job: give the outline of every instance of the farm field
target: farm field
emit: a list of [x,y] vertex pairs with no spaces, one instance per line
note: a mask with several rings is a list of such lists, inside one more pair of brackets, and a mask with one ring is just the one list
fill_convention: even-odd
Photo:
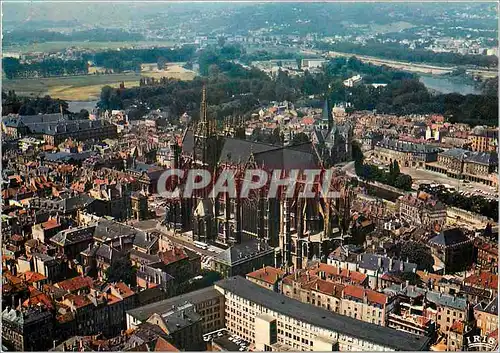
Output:
[[23,45],[9,46],[3,47],[3,51],[8,52],[18,52],[22,53],[31,52],[46,52],[57,51],[72,47],[76,47],[84,49],[115,49],[120,48],[143,47],[152,47],[167,46],[167,47],[175,45],[175,43],[171,41],[160,41],[156,42],[148,41],[137,41],[103,42],[69,41],[62,41],[60,42],[51,42],[35,43]]
[[142,64],[141,73],[132,73],[89,75],[32,79],[3,79],[3,87],[7,90],[14,90],[19,96],[40,96],[49,95],[54,98],[56,98],[73,101],[84,101],[95,100],[99,98],[102,87],[106,85],[117,87],[124,81],[125,87],[134,87],[139,85],[139,81],[141,77],[154,77],[158,79],[162,77],[169,77],[184,80],[191,80],[196,76],[195,72],[182,68],[183,63],[171,63],[167,65],[167,70],[158,70],[155,64]]
[[36,79],[24,79],[2,80],[3,87],[7,90],[15,90],[17,95],[26,96],[40,96],[49,95],[54,98],[69,100],[91,100],[98,99],[103,86],[108,85],[118,87],[121,82],[124,82],[126,87],[137,86],[139,85],[140,74],[131,73],[129,74],[86,75],[78,76],[42,78]]
[[196,75],[194,71],[186,69],[182,67],[186,63],[168,63],[165,70],[158,70],[156,62],[153,64],[141,64],[141,75],[158,79],[162,77],[166,77],[173,78],[181,80],[193,80]]

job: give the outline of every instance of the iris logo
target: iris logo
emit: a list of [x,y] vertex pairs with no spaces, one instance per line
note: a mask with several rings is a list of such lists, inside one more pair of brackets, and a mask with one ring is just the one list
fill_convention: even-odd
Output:
[[475,335],[471,337],[466,337],[466,342],[465,347],[467,351],[497,351],[498,345],[497,340],[493,337]]

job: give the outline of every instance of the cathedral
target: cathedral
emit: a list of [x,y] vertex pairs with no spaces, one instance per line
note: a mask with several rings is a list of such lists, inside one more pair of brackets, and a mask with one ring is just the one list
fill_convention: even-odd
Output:
[[[194,240],[230,247],[248,241],[257,240],[277,249],[277,262],[284,268],[304,268],[308,261],[316,259],[326,261],[326,257],[334,248],[335,242],[342,238],[342,234],[348,227],[345,223],[350,221],[350,203],[354,195],[340,172],[333,179],[331,189],[339,191],[343,197],[336,199],[330,199],[322,196],[315,199],[307,199],[296,196],[291,198],[282,193],[276,198],[268,198],[265,189],[260,189],[248,198],[229,198],[223,194],[209,199],[207,191],[201,191],[191,198],[172,201],[166,215],[165,224],[183,231],[192,231]],[[204,168],[211,172],[230,169],[235,171],[237,185],[241,182],[246,169],[284,170],[299,169],[322,169],[321,155],[312,143],[284,147],[238,139],[230,136],[227,128],[217,132],[215,120],[207,116],[206,91],[204,87],[202,99],[200,119],[192,124],[185,130],[177,162],[177,168],[189,169],[196,168]],[[299,181],[298,189],[304,186]],[[335,153],[333,146],[329,153]]]
[[348,121],[341,125],[337,124],[334,119],[331,108],[327,100],[325,100],[321,118],[314,128],[312,136],[312,141],[316,148],[317,152],[325,166],[332,166],[339,163],[350,161],[353,159],[352,158],[353,124]]

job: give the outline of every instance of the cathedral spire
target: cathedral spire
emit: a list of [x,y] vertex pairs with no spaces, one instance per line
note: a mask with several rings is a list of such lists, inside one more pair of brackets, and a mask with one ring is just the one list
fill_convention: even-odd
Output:
[[207,111],[206,92],[206,86],[204,83],[202,90],[202,100],[201,105],[200,120],[205,123],[207,122]]
[[328,101],[328,99],[325,99],[324,105],[322,113],[322,118],[323,124],[326,120],[328,123],[328,131],[331,131],[332,127],[333,129],[334,122],[332,113],[332,109]]

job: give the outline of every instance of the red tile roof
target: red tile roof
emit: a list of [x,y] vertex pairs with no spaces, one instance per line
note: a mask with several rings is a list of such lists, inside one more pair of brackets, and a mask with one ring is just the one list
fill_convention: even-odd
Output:
[[39,291],[35,288],[31,286],[29,286],[30,293],[30,297],[23,302],[23,307],[28,307],[38,305],[43,305],[48,309],[50,310],[55,309],[51,300],[46,294]]
[[277,280],[283,276],[285,271],[269,266],[260,269],[247,274],[247,277],[263,281],[269,284],[275,284]]
[[126,285],[126,284],[122,282],[119,282],[114,285],[114,286],[118,291],[123,298],[126,298],[134,295],[136,293],[131,289]]
[[476,248],[480,249],[498,257],[498,246],[493,244],[481,241],[480,239],[476,239],[475,244]]
[[359,284],[364,282],[367,278],[367,275],[361,273],[356,271],[351,271],[347,269],[341,269],[337,267],[322,263],[320,263],[313,267],[309,271],[310,275],[316,275],[321,276],[321,273],[324,272],[327,278],[332,279],[339,277],[343,279],[343,281],[349,280],[353,283]]
[[83,277],[82,276],[78,276],[73,278],[62,281],[55,284],[55,286],[71,292],[78,291],[76,290],[87,288],[91,288],[93,284],[93,279],[87,276]]
[[55,228],[59,226],[61,226],[60,225],[56,218],[52,218],[47,221],[43,223],[41,225],[43,229],[47,230]]
[[330,295],[334,296],[338,298],[341,298],[342,292],[345,287],[343,285],[329,281],[324,280],[317,278],[315,280],[303,286],[303,288],[307,288],[308,289],[317,291],[321,293]]
[[179,352],[180,350],[173,345],[172,344],[161,337],[160,336],[157,340],[156,345],[155,343],[154,351],[162,351],[175,352]]
[[465,284],[474,287],[484,288],[488,288],[494,290],[498,290],[498,275],[493,274],[489,272],[482,271],[479,275],[474,274],[466,278],[464,281]]
[[365,296],[368,302],[372,303],[376,303],[384,306],[387,302],[387,296],[384,294],[360,287],[356,286],[348,285],[344,289],[343,295],[344,297],[348,296],[363,300]]
[[19,242],[24,240],[24,237],[22,235],[18,234],[13,234],[15,235],[11,236],[11,240],[14,241]]
[[159,255],[163,263],[168,265],[168,264],[176,262],[188,258],[188,256],[183,249],[175,247],[174,249],[168,250],[164,252],[160,252]]
[[87,296],[83,295],[78,295],[70,294],[66,296],[65,299],[72,303],[76,308],[80,308],[92,304],[92,302]]
[[37,272],[27,271],[27,272],[20,274],[20,276],[19,277],[24,279],[26,282],[31,283],[42,281],[48,278]]

